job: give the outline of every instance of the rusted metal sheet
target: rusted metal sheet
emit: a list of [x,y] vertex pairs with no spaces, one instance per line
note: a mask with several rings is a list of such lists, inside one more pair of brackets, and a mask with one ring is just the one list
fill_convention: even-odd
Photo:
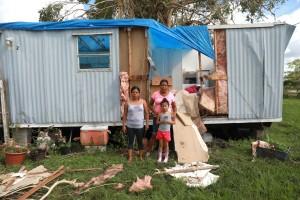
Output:
[[[226,30],[222,29],[219,30],[215,30],[214,35],[215,41],[216,61],[216,71],[215,73],[219,76],[221,76],[226,77],[221,79],[226,79],[227,75],[227,64],[226,43]],[[228,105],[227,84],[227,80],[216,80],[216,113],[219,114],[228,114]]]

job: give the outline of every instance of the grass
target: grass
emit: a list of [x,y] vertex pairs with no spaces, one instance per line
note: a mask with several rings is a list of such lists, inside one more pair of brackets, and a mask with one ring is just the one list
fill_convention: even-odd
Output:
[[[300,135],[300,99],[285,99],[283,106],[283,122],[279,123],[274,123],[271,128],[267,130],[268,134],[267,140],[274,141],[279,144],[290,148],[290,160],[284,162],[273,159],[258,159],[254,162],[251,162],[252,159],[250,147],[251,139],[229,140],[229,147],[225,148],[215,147],[211,148],[209,163],[221,165],[219,169],[213,171],[213,173],[220,176],[218,182],[204,189],[186,187],[184,183],[169,176],[154,176],[152,181],[153,189],[137,194],[129,193],[128,189],[137,176],[152,175],[155,169],[165,167],[165,165],[158,165],[155,161],[155,155],[143,162],[136,159],[131,165],[128,165],[125,158],[115,149],[109,147],[107,152],[97,152],[63,156],[52,154],[50,158],[36,162],[26,161],[25,166],[30,169],[41,164],[52,170],[56,169],[61,165],[72,168],[85,168],[98,167],[105,168],[111,164],[124,163],[124,171],[119,174],[107,183],[121,182],[126,184],[126,189],[119,191],[114,190],[111,185],[99,187],[81,195],[74,195],[74,189],[69,186],[62,185],[56,188],[51,194],[48,199],[120,199],[124,200],[129,199],[198,199],[252,199],[276,199],[280,200],[289,199],[300,199],[300,143],[299,139]],[[60,179],[86,181],[95,176],[99,175],[103,171],[94,171],[96,172],[65,173]],[[0,170],[1,174],[11,171],[17,171],[18,167],[12,168],[7,168],[2,164],[0,164]],[[47,191],[42,190],[32,197],[36,199]],[[174,165],[174,159],[172,159],[168,166]]]

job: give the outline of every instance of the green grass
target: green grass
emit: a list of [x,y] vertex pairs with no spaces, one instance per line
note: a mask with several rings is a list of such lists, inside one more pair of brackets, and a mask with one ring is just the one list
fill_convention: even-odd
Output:
[[[26,168],[32,168],[41,164],[50,169],[55,170],[61,165],[72,168],[83,168],[98,167],[105,168],[111,164],[124,163],[124,171],[119,174],[107,183],[121,182],[126,184],[126,188],[122,191],[117,191],[110,185],[99,187],[81,195],[74,195],[74,189],[66,185],[62,185],[56,188],[47,199],[120,199],[124,200],[129,199],[176,199],[180,200],[185,199],[250,199],[281,199],[300,199],[300,143],[299,139],[300,135],[300,99],[285,99],[283,106],[283,122],[279,123],[273,123],[272,127],[267,130],[269,140],[290,148],[290,160],[284,162],[273,159],[258,159],[254,162],[251,162],[252,159],[250,147],[251,140],[247,139],[239,140],[229,140],[229,147],[225,148],[213,147],[211,150],[209,163],[221,165],[219,169],[213,171],[213,173],[220,176],[218,182],[204,189],[186,187],[184,183],[169,176],[154,176],[152,181],[153,189],[137,194],[129,193],[128,189],[137,176],[152,175],[155,169],[165,167],[165,165],[158,165],[155,161],[155,155],[143,162],[136,159],[131,165],[127,165],[126,158],[114,149],[110,147],[107,152],[100,152],[79,154],[70,156],[51,155],[50,158],[37,162],[25,161]],[[94,172],[66,173],[59,179],[76,179],[79,181],[88,181],[91,177],[99,175],[101,171]],[[18,167],[12,168],[7,168],[2,164],[0,164],[0,170],[1,174],[11,171],[17,171]],[[47,191],[43,190],[33,196],[36,199]],[[175,163],[173,158],[168,165],[171,166]]]

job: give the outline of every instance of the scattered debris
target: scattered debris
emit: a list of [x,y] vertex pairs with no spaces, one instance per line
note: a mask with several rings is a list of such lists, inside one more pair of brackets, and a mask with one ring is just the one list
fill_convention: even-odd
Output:
[[182,97],[184,105],[186,109],[186,111],[190,116],[194,118],[199,117],[200,117],[199,112],[198,101],[199,103],[199,97],[196,93],[190,94],[183,93]]
[[194,124],[193,121],[192,121],[190,116],[186,114],[178,112],[177,111],[177,115],[180,120],[181,120],[185,127],[186,126],[190,126]]
[[40,200],[43,200],[47,198],[47,197],[57,185],[62,184],[68,184],[72,185],[72,186],[77,188],[82,186],[85,183],[77,183],[76,180],[70,181],[64,179],[59,181],[58,181],[53,184],[48,190],[48,191],[45,195],[40,198]]
[[214,183],[218,180],[219,176],[210,173],[211,170],[220,167],[217,165],[211,165],[199,162],[194,163],[181,165],[176,165],[175,167],[169,168],[165,168],[164,171],[156,170],[158,171],[154,174],[168,174],[176,178],[183,179],[188,187],[200,187],[204,188]]
[[112,178],[117,174],[122,171],[123,171],[123,164],[116,164],[118,165],[113,165],[104,171],[104,173],[96,177],[93,177],[91,180],[84,184],[79,188],[78,189],[78,193],[80,193],[80,191],[89,188],[91,186],[93,186],[100,185],[104,183],[108,180]]
[[193,122],[197,127],[200,133],[203,134],[207,132],[207,129],[204,123],[201,118],[202,117],[198,117],[194,119],[193,118]]
[[259,140],[256,141],[251,143],[252,150],[252,154],[254,158],[257,156],[256,151],[258,147],[263,148],[270,149],[274,149],[274,145],[272,145],[267,142]]
[[[190,118],[185,115],[180,114],[182,113],[177,112],[176,123],[173,127],[174,136],[175,150],[177,154],[179,164],[180,163],[184,163],[199,162],[197,161],[203,162],[207,162],[209,157],[208,153],[208,149],[200,134],[198,129],[193,123]],[[183,119],[184,122],[183,122],[179,119]],[[191,125],[184,125],[186,124],[193,124]]]
[[217,165],[211,165],[199,162],[198,161],[197,165],[188,164],[182,165],[177,165],[176,164],[177,168],[175,167],[168,169],[166,169],[163,171],[158,170],[158,171],[153,174],[172,174],[179,173],[194,172],[200,170],[216,169],[220,167]]
[[130,192],[140,192],[147,189],[152,189],[151,181],[152,177],[147,175],[142,179],[141,180],[138,176],[137,179],[137,181],[133,183],[129,189]]
[[66,172],[77,172],[90,171],[103,170],[103,168],[91,168],[77,169],[72,169],[68,168],[67,167]]
[[42,180],[52,175],[48,171],[44,166],[41,165],[37,167],[29,171],[28,171],[23,167],[16,173],[10,173],[3,175],[0,176],[1,185],[0,186],[0,197],[5,197],[13,194],[19,191],[29,188],[33,187],[39,183]]
[[207,88],[201,89],[201,94],[199,102],[200,107],[203,108],[211,113],[215,113],[216,109],[215,94],[215,88],[213,87],[209,87],[211,88]]
[[176,104],[177,112],[186,113],[187,113],[183,100],[183,95],[186,95],[184,94],[188,95],[188,92],[185,90],[181,90],[177,92],[176,91],[175,100]]
[[251,147],[252,145],[252,150],[253,160],[251,161],[254,161],[256,157],[262,157],[275,158],[284,161],[288,159],[288,152],[285,152],[281,150],[276,149],[275,145],[269,143],[264,141],[256,140],[258,141],[252,142]]
[[119,191],[125,188],[125,185],[121,183],[117,183],[114,187],[114,189],[115,189]]
[[25,193],[20,197],[19,196],[18,200],[25,200],[37,191],[48,183],[52,181],[64,173],[64,166],[60,166],[55,172],[51,173],[51,175],[46,178],[31,189]]
[[[41,165],[29,171],[27,171],[25,167],[21,167],[17,173],[11,173],[0,175],[0,198],[6,197],[26,189],[31,188],[30,190],[22,194],[17,200],[25,200],[41,188],[46,186],[46,184],[52,181],[61,175],[66,172],[80,172],[87,171],[102,170],[102,168],[71,169],[65,169],[64,166],[59,167],[55,172],[51,173],[43,166]],[[124,165],[120,164],[110,166],[101,176],[94,177],[89,181],[85,183],[81,182],[77,182],[74,180],[69,181],[64,179],[56,182],[48,189],[48,192],[40,199],[45,199],[52,191],[57,185],[62,184],[69,184],[78,189],[76,193],[81,194],[91,189],[90,186],[105,186],[103,183],[110,179],[123,170],[123,166]],[[115,189],[120,190],[126,186],[119,182],[115,187]],[[109,183],[111,184],[115,185],[117,183]]]

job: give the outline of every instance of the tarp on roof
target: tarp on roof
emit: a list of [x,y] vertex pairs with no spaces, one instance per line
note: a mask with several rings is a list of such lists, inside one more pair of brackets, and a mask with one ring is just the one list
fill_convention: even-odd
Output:
[[175,49],[194,49],[213,59],[214,59],[214,52],[211,44],[208,30],[206,26],[180,27],[173,29],[171,29],[161,24],[154,20],[150,19],[120,19],[118,20],[71,20],[59,22],[22,22],[0,23],[0,30],[7,30],[5,29],[14,30],[41,31],[69,30],[80,29],[110,28],[123,27],[145,27],[149,28],[150,40],[152,46],[155,47]]

